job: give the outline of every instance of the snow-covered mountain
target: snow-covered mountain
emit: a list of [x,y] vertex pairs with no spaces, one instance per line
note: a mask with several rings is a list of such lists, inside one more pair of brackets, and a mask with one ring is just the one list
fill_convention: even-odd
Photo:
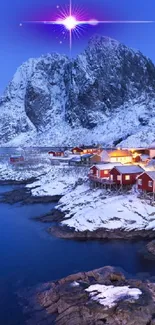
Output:
[[87,49],[75,59],[71,60],[65,56],[57,54],[49,54],[36,59],[30,59],[18,69],[0,101],[0,145],[53,145],[57,146],[62,145],[68,145],[98,143],[105,145],[119,144],[125,146],[141,146],[151,144],[155,138],[155,67],[151,61],[138,51],[135,51],[116,41],[106,37],[96,35],[89,41]]

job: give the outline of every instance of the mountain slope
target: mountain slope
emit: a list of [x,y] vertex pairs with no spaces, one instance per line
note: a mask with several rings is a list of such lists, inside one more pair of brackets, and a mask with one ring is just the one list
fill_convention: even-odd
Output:
[[54,54],[43,56],[38,59],[31,59],[22,65],[17,71],[0,101],[0,144],[11,145],[74,145],[80,143],[101,143],[104,145],[120,144],[126,146],[141,146],[151,144],[155,138],[155,67],[151,61],[140,53],[128,48],[124,45],[116,41],[109,38],[103,37],[97,35],[90,40],[88,46],[85,51],[74,60],[70,60],[65,56]]

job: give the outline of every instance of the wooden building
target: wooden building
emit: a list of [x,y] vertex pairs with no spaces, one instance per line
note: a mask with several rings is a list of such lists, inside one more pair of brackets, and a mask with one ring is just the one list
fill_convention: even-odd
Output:
[[106,163],[104,164],[94,165],[90,168],[89,172],[89,176],[90,178],[94,177],[101,178],[108,178],[109,180],[110,175],[110,171],[115,165],[120,166],[122,165],[119,163],[111,164],[113,163]]
[[152,192],[155,193],[155,171],[146,171],[144,172],[137,177],[137,185],[138,189],[144,191],[148,192]]
[[81,164],[83,164],[90,165],[91,163],[91,159],[93,156],[93,154],[84,154],[82,155],[81,156]]
[[69,165],[72,166],[80,166],[81,164],[81,156],[77,157],[78,156],[71,158],[69,161]]
[[55,157],[63,157],[64,155],[64,151],[58,150],[54,150],[56,151],[52,151],[48,152],[49,155]]
[[109,156],[111,164],[112,163],[119,162],[123,164],[127,164],[132,163],[132,153],[130,151],[126,150],[123,150],[120,149],[116,150],[109,152]]
[[149,149],[149,155],[151,159],[155,159],[155,142]]
[[90,162],[92,165],[95,164],[101,163],[101,155],[97,154],[94,154],[92,157],[91,155]]
[[75,148],[71,148],[73,149],[71,150],[73,154],[84,154],[84,152],[82,148],[78,147],[73,147]]
[[110,174],[110,180],[114,182],[119,185],[130,185],[135,184],[138,176],[143,173],[144,170],[139,166],[133,165],[130,165],[126,166],[116,166],[109,172]]
[[87,147],[81,146],[83,147],[75,147],[71,149],[73,150],[71,150],[73,154],[99,154],[103,151],[102,150],[101,148],[93,147]]
[[105,163],[110,163],[110,159],[108,151],[104,150],[102,150],[101,153],[95,154],[92,156],[91,161],[92,164]]
[[24,156],[20,155],[12,155],[10,158],[10,162],[11,164],[22,163],[24,162]]

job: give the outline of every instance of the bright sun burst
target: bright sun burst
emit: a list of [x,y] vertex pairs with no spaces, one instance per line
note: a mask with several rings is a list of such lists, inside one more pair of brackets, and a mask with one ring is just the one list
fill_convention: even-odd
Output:
[[66,17],[66,19],[62,20],[62,24],[66,27],[66,29],[70,30],[75,29],[78,24],[78,22],[74,16],[70,16]]
[[[60,10],[59,5],[57,5],[57,9],[59,9],[60,14],[57,18],[57,19],[50,21],[30,21],[24,22],[25,23],[46,24],[59,25],[63,27],[62,34],[62,35],[66,35],[67,30],[69,35],[70,49],[71,51],[72,45],[72,38],[74,34],[78,37],[81,35],[82,29],[85,25],[97,26],[95,25],[99,24],[139,24],[146,23],[144,24],[152,23],[150,24],[155,23],[155,21],[148,21],[128,20],[100,20],[94,19],[84,20],[83,17],[84,16],[82,10],[78,7],[72,6],[72,0],[69,0],[69,5],[66,10],[66,8],[65,7],[61,9]],[[20,22],[20,27],[24,25],[23,24],[23,21],[21,24]],[[62,41],[60,41],[60,44],[62,44]],[[65,31],[66,28],[66,33]]]

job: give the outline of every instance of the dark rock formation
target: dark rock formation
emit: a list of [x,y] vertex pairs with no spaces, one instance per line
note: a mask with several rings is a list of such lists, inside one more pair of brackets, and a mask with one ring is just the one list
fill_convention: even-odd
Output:
[[153,254],[155,258],[155,240],[153,240],[147,244],[147,248],[148,252],[152,254],[152,256]]
[[[155,283],[150,283],[148,280],[146,283],[139,280],[126,279],[125,276],[113,267],[105,267],[97,270],[71,275],[53,283],[47,283],[36,290],[29,295],[27,309],[33,311],[32,316],[28,323],[33,325],[37,324],[41,325],[45,324],[68,325],[150,325],[155,325]],[[111,307],[105,306],[96,301],[92,300],[91,296],[85,291],[89,286],[96,284],[118,287],[127,286],[139,289],[142,293],[137,300],[129,298],[129,296],[118,296],[119,298],[115,300],[115,305]],[[55,315],[55,320],[52,322],[51,316]]]
[[48,229],[49,233],[56,236],[60,238],[69,239],[77,239],[81,240],[86,239],[84,240],[91,239],[100,239],[98,240],[107,239],[123,239],[128,240],[145,238],[148,239],[153,239],[155,235],[155,234],[154,230],[144,230],[146,229],[138,230],[126,231],[121,229],[117,229],[111,230],[103,228],[100,228],[94,231],[91,231],[87,230],[82,232],[78,231],[74,231],[76,229],[65,226],[57,225],[59,226],[54,226]]
[[11,191],[3,193],[2,199],[0,199],[0,202],[9,203],[7,204],[12,204],[20,202],[23,204],[27,204],[44,203],[52,203],[58,202],[61,197],[62,196],[57,195],[53,196],[48,195],[46,196],[32,196],[31,191],[28,189],[24,187],[16,189],[15,189]]
[[12,180],[10,179],[6,180],[8,179],[4,180],[0,180],[0,185],[24,185],[31,184],[37,181],[38,179],[36,177],[32,177],[28,179],[18,180]]
[[[33,218],[34,220],[44,222],[42,223],[56,222],[60,222],[64,219],[65,215],[65,213],[60,211],[61,210],[55,209],[52,210],[48,213],[38,217]],[[58,197],[59,199],[61,198],[59,197]]]

